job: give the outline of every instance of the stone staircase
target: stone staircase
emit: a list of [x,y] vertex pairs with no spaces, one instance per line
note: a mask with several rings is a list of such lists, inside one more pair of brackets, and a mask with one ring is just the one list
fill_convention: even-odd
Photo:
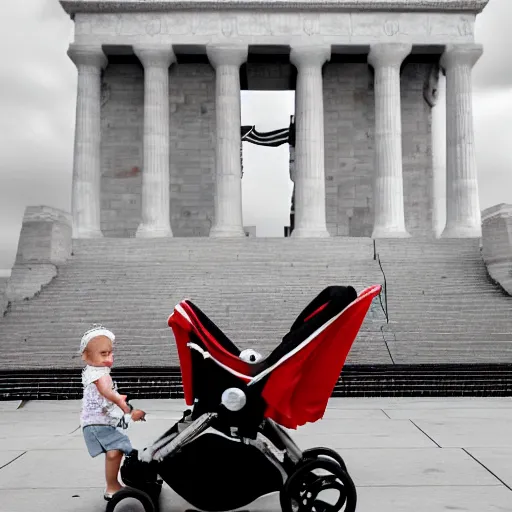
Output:
[[[241,348],[256,347],[266,354],[275,347],[304,306],[327,285],[351,284],[358,289],[385,281],[378,262],[374,258],[373,241],[367,238],[340,238],[322,240],[270,239],[251,238],[235,240],[188,238],[146,240],[134,239],[107,239],[74,241],[72,258],[59,268],[58,276],[33,299],[13,303],[0,323],[0,370],[65,368],[77,369],[82,365],[76,352],[81,334],[93,323],[103,323],[117,334],[116,367],[165,367],[178,365],[172,332],[165,323],[175,304],[184,298],[190,298]],[[348,365],[360,365],[478,363],[512,363],[512,300],[489,280],[476,240],[435,240],[376,240],[376,249],[386,278],[387,292],[388,324],[377,302],[367,318],[349,355]]]
[[433,363],[512,363],[512,298],[491,282],[481,257],[478,240],[433,240],[410,239],[406,240],[377,240],[376,246],[386,278],[388,311],[390,322],[385,329],[386,341],[395,364],[414,362],[418,364]]
[[[334,284],[351,284],[358,289],[384,281],[373,255],[373,243],[370,239],[346,238],[322,240],[262,239],[219,240],[204,238],[177,238],[168,240],[112,239],[74,241],[72,258],[59,268],[58,276],[32,300],[13,303],[0,325],[0,369],[29,368],[79,368],[81,363],[76,353],[81,335],[93,323],[103,323],[116,333],[116,366],[166,366],[178,364],[172,333],[165,323],[175,304],[184,298],[191,298],[240,348],[255,347],[267,354],[278,344],[304,306],[326,286]],[[360,363],[391,362],[380,329],[385,319],[383,313],[375,320],[368,318],[350,355],[351,361]]]

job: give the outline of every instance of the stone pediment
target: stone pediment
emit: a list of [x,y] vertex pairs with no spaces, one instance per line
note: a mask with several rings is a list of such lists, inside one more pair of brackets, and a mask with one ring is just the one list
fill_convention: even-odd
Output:
[[324,10],[340,12],[346,11],[401,12],[461,12],[477,14],[485,8],[489,0],[59,0],[66,12],[70,14],[81,13],[151,11],[190,10],[201,10],[205,9],[218,10],[248,9],[261,10],[274,10],[278,9],[289,10]]

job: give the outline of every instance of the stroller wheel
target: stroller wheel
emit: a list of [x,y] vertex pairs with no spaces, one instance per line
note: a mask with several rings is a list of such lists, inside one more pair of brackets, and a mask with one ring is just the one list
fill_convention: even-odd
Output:
[[[280,503],[282,512],[356,512],[357,494],[355,486],[349,474],[341,468],[339,463],[325,459],[319,458],[312,460],[307,460],[299,465],[296,471],[290,475],[280,493]],[[334,503],[326,501],[318,495],[325,492],[337,493],[338,497]],[[320,475],[315,473],[316,469],[329,473]]]
[[155,507],[149,495],[140,490],[126,487],[115,493],[111,499],[109,500],[106,508],[106,512],[155,512]]
[[308,449],[303,452],[303,460],[317,459],[320,457],[328,457],[336,461],[346,473],[347,469],[345,462],[339,453],[334,450],[330,448],[324,447],[315,447],[317,448]]

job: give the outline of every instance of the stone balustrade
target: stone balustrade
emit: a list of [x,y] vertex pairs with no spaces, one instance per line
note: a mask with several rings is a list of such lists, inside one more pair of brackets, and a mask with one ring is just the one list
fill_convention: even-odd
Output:
[[69,214],[60,210],[46,206],[31,206],[26,208],[22,225],[15,262],[5,292],[5,300],[10,301],[21,300],[33,297],[57,275],[57,267],[65,262],[70,257],[72,250],[72,235],[71,218]]
[[491,278],[496,282],[510,295],[512,295],[512,204],[500,204],[487,209],[482,212],[482,256],[487,267],[488,272]]

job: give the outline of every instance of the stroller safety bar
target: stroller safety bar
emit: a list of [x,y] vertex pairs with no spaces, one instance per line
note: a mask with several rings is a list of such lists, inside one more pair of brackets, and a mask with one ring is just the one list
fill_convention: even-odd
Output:
[[146,462],[150,462],[153,460],[159,461],[171,454],[176,450],[186,444],[189,440],[194,438],[207,428],[213,420],[217,417],[217,413],[205,413],[194,421],[186,428],[175,436],[171,435],[167,436],[150,446],[145,448],[139,455],[139,460]]

